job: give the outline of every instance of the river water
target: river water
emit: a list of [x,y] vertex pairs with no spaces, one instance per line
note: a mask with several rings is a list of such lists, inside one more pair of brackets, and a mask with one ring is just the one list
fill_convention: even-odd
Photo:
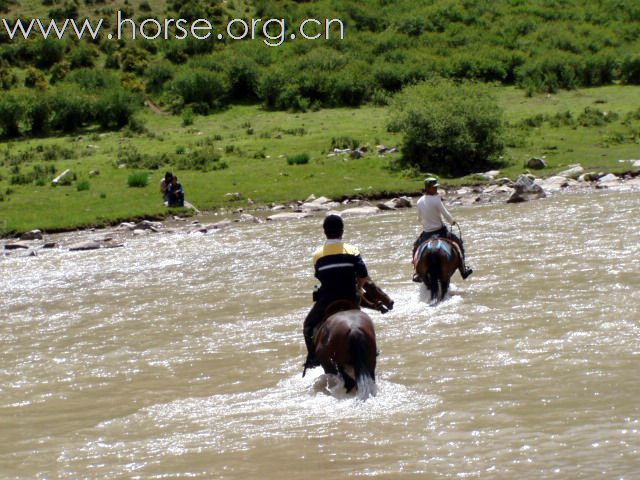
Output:
[[454,216],[460,221],[475,274],[465,282],[455,273],[450,299],[430,307],[423,287],[410,281],[409,249],[417,232],[415,210],[347,218],[345,238],[360,247],[372,277],[394,298],[396,307],[386,315],[372,312],[381,351],[377,367],[378,396],[365,402],[342,393],[339,382],[315,369],[301,378],[304,351],[300,325],[309,307],[313,282],[310,257],[322,237],[319,217],[291,222],[243,225],[212,234],[162,234],[129,240],[125,248],[82,252],[55,251],[34,257],[0,257],[0,424],[0,478],[131,478],[320,479],[358,476],[383,478],[640,479],[640,194],[593,192],[560,195],[526,204],[453,207]]

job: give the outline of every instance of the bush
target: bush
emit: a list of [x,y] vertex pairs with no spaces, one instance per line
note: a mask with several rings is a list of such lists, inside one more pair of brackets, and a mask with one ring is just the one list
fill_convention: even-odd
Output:
[[135,112],[141,106],[141,101],[138,96],[118,87],[103,93],[96,105],[95,114],[98,121],[103,128],[115,128],[119,129],[127,125]]
[[149,175],[145,172],[134,172],[128,176],[128,183],[129,187],[134,187],[139,188],[146,187],[149,182]]
[[620,75],[622,83],[636,85],[640,84],[640,55],[636,55],[634,56],[627,56],[623,61],[620,68]]
[[360,145],[360,141],[355,138],[347,136],[343,136],[339,137],[332,137],[330,149],[349,149],[356,150]]
[[414,166],[424,171],[457,176],[465,175],[495,166],[499,156],[504,150],[503,132],[504,128],[503,113],[489,87],[470,83],[457,84],[447,80],[437,80],[409,87],[394,99],[391,121],[389,125],[390,130],[404,133],[401,162],[405,167]]
[[225,79],[220,73],[199,69],[187,69],[179,74],[176,79],[172,82],[171,89],[175,94],[181,98],[183,105],[193,104],[193,109],[195,113],[206,114],[213,110],[217,110],[223,107],[227,93],[227,85]]
[[19,124],[24,116],[25,105],[25,101],[22,97],[12,93],[0,95],[0,127],[5,137],[10,138],[18,137],[20,134]]
[[174,161],[176,171],[177,170],[198,170],[203,172],[220,170],[228,168],[228,164],[224,161],[220,161],[221,157],[220,153],[213,147],[207,147],[205,148],[199,149],[187,154],[179,154],[177,151],[178,156]]
[[292,155],[287,157],[287,163],[290,165],[299,165],[306,164],[310,161],[310,157],[309,154],[305,153],[301,153],[301,154]]
[[86,122],[92,119],[91,110],[91,102],[89,97],[79,92],[77,88],[65,87],[57,90],[51,97],[51,109],[53,113],[51,121],[52,128],[68,133],[76,131]]
[[34,95],[28,100],[25,112],[26,121],[30,126],[30,132],[34,135],[42,135],[48,132],[50,127],[51,107],[51,103],[49,98],[47,95],[41,94],[39,95]]
[[147,90],[153,93],[160,93],[167,82],[173,78],[175,67],[172,67],[166,60],[161,62],[155,62],[148,67],[145,71],[146,84]]
[[81,180],[76,183],[77,192],[78,191],[85,191],[90,189],[90,182],[87,180]]

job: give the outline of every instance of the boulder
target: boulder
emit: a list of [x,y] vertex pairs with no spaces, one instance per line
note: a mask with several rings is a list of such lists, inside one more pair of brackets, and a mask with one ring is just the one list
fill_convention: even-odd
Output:
[[240,215],[240,222],[251,223],[262,223],[263,221],[257,217],[254,216],[249,214],[244,213]]
[[584,168],[579,164],[574,164],[576,165],[571,165],[570,168],[559,173],[558,172],[558,176],[562,176],[563,177],[576,179],[577,178],[584,172]]
[[326,211],[330,209],[331,208],[327,205],[321,204],[313,202],[308,202],[310,203],[305,203],[300,206],[301,211]]
[[640,160],[635,160],[632,164],[632,168],[640,168]]
[[32,230],[28,232],[25,232],[20,236],[20,240],[42,240],[43,236],[41,231],[39,230]]
[[382,203],[377,204],[377,208],[381,210],[391,210],[407,208],[411,208],[412,204],[411,199],[403,196],[404,197],[397,197]]
[[510,179],[506,177],[502,177],[504,178],[497,179],[495,182],[496,184],[501,186],[506,185],[510,187],[514,186],[514,182]]
[[4,245],[4,249],[7,250],[28,249],[30,248],[30,245],[25,243],[19,242],[14,242],[12,243],[8,243]]
[[47,249],[58,248],[59,246],[60,245],[56,242],[46,242],[42,247],[43,249]]
[[401,196],[403,197],[398,197],[393,199],[390,201],[397,209],[406,208],[410,208],[412,207],[412,203],[410,198],[405,196]]
[[278,213],[267,217],[267,220],[272,221],[290,220],[306,218],[311,216],[311,214],[307,212],[286,212],[282,213]]
[[526,163],[527,168],[536,169],[542,169],[547,167],[547,162],[543,159],[539,157],[533,157],[528,160],[527,165]]
[[395,210],[395,206],[389,201],[388,202],[380,203],[379,203],[376,205],[379,210]]
[[568,178],[564,176],[557,175],[545,179],[539,182],[544,190],[549,191],[556,191],[569,186],[570,182]]
[[218,230],[226,228],[231,226],[234,223],[230,220],[226,219],[212,224],[209,224],[204,227],[205,231],[212,230]]
[[68,248],[69,251],[80,251],[93,250],[101,248],[101,243],[94,241],[84,241],[80,242],[70,245]]
[[377,207],[371,206],[363,206],[359,207],[355,207],[346,209],[339,213],[341,216],[360,215],[369,215],[377,213],[380,211]]
[[156,232],[158,232],[165,227],[164,226],[161,222],[153,222],[146,220],[142,220],[135,225],[135,229],[146,230],[150,230]]
[[577,180],[580,182],[593,182],[598,180],[602,175],[602,174],[594,172],[588,172],[580,175]]
[[131,222],[123,222],[115,229],[118,230],[133,230],[136,228],[136,224],[135,224]]
[[309,203],[312,203],[322,205],[333,202],[332,201],[332,200],[326,197],[322,196],[318,198],[316,198]]
[[613,186],[614,186],[620,183],[620,178],[613,174],[609,173],[609,174],[605,175],[598,180],[596,187],[599,188],[607,188]]
[[125,246],[126,245],[122,242],[112,241],[107,241],[101,246],[104,248],[121,248]]
[[510,197],[507,199],[507,203],[517,203],[524,202],[546,197],[546,194],[544,190],[539,184],[535,183],[532,177],[527,175],[521,175],[514,185],[514,190]]

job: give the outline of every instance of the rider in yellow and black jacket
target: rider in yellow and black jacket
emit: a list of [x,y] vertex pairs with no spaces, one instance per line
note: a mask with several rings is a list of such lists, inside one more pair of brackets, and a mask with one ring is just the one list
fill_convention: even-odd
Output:
[[324,245],[314,253],[313,260],[315,275],[321,282],[321,286],[314,296],[315,303],[304,322],[303,332],[308,352],[305,368],[310,368],[319,365],[314,355],[313,334],[314,328],[324,319],[326,308],[333,302],[339,300],[349,300],[358,305],[360,298],[359,293],[362,286],[368,278],[367,268],[357,248],[343,242],[342,237],[344,229],[344,225],[341,217],[337,215],[329,215],[324,219],[323,228],[327,239]]

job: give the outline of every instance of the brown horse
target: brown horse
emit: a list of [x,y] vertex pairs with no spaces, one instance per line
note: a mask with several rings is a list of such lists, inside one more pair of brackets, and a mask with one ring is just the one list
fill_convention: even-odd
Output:
[[[326,374],[338,374],[342,377],[347,393],[357,386],[358,397],[363,400],[376,394],[375,374],[377,350],[374,325],[371,319],[365,312],[361,311],[355,303],[347,301],[336,301],[329,305],[326,311],[326,319],[318,326],[314,335],[315,353]],[[364,294],[361,300],[361,306],[385,313],[393,308],[393,300],[371,281],[364,286]]]
[[457,269],[463,274],[463,264],[461,260],[461,253],[457,244],[449,239],[437,236],[428,239],[419,246],[415,253],[416,263],[416,272],[420,277],[431,294],[431,300],[441,301],[447,293],[450,283],[450,279]]

